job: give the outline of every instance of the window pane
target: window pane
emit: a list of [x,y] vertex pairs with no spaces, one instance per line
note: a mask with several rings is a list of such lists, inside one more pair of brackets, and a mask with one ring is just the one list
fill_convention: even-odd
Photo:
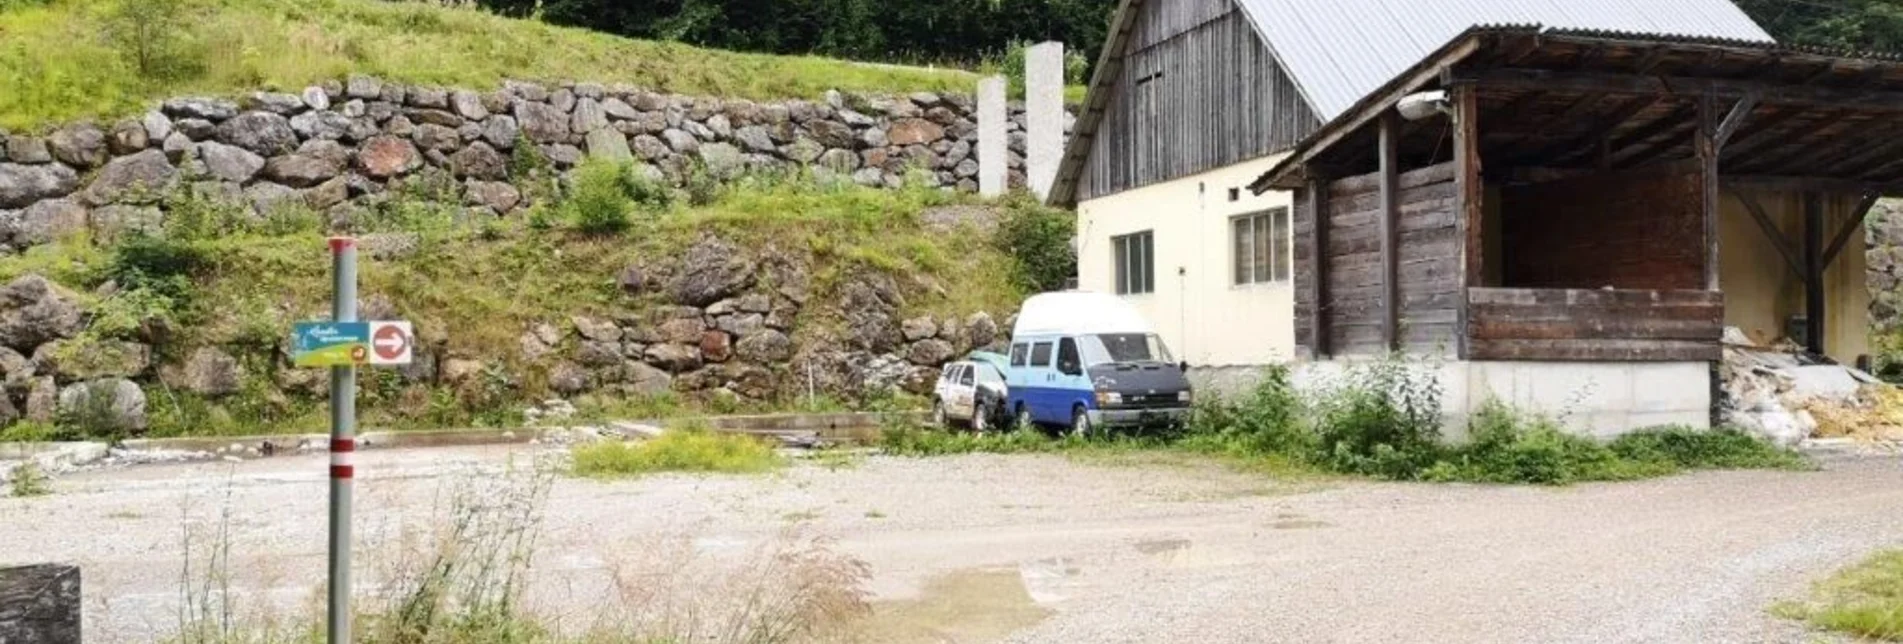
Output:
[[1126,293],[1128,286],[1127,255],[1127,238],[1121,237],[1112,238],[1115,292],[1119,294]]
[[959,378],[959,384],[968,386],[973,384],[974,380],[974,374],[971,368],[967,367],[967,368],[962,369]]
[[1074,340],[1070,338],[1065,338],[1060,341],[1058,353],[1058,363],[1061,365],[1081,365],[1077,346]]
[[1010,366],[1017,367],[1025,366],[1028,350],[1026,344],[1014,344],[1011,349],[1010,358]]
[[1031,366],[1045,367],[1050,366],[1051,348],[1051,343],[1046,342],[1034,344],[1031,353]]
[[1272,251],[1273,280],[1280,282],[1289,280],[1292,262],[1291,227],[1288,209],[1284,208],[1274,212],[1271,227],[1273,234],[1270,244]]
[[1154,278],[1155,274],[1154,255],[1154,234],[1146,232],[1141,235],[1142,249],[1142,270],[1141,274],[1142,284],[1141,292],[1146,293],[1154,292]]
[[1234,275],[1234,284],[1248,284],[1252,281],[1249,264],[1251,253],[1252,236],[1249,231],[1252,222],[1250,218],[1244,217],[1233,220],[1232,224]]

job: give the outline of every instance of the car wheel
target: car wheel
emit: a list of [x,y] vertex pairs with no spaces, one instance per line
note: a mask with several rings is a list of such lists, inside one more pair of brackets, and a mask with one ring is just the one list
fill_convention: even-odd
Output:
[[1015,429],[1022,430],[1033,428],[1036,424],[1029,408],[1023,405],[1019,405],[1016,410],[1015,417]]
[[1092,428],[1089,416],[1085,407],[1081,405],[1074,406],[1071,427],[1071,432],[1074,436],[1085,437],[1090,434]]
[[944,428],[949,427],[949,420],[942,400],[934,399],[931,414],[931,422],[935,427]]
[[989,430],[989,418],[992,411],[990,408],[984,405],[979,405],[974,408],[974,412],[970,422],[970,426],[973,432],[983,433]]

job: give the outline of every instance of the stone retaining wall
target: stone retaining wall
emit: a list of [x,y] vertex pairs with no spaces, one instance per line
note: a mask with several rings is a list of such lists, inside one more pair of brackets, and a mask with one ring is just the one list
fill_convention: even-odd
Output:
[[[155,228],[164,216],[161,198],[183,185],[202,195],[248,204],[261,214],[284,202],[300,203],[344,221],[342,211],[414,176],[453,180],[469,208],[500,216],[525,207],[527,199],[510,171],[517,146],[529,145],[554,169],[565,172],[590,155],[629,160],[653,178],[679,184],[699,168],[718,181],[756,170],[803,166],[818,174],[869,186],[899,187],[909,180],[971,192],[978,188],[977,128],[974,99],[963,95],[860,96],[829,92],[822,100],[766,102],[671,95],[627,87],[580,83],[551,86],[515,81],[489,92],[396,84],[363,75],[293,93],[258,92],[235,100],[199,97],[168,99],[141,117],[108,123],[77,122],[47,132],[0,134],[0,246],[18,250],[88,227],[105,238],[127,228]],[[1015,104],[1010,116],[1009,181],[1014,188],[1024,186],[1024,112]]]

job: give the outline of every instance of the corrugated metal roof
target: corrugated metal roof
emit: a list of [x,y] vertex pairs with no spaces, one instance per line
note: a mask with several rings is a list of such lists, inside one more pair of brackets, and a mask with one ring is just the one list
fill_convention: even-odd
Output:
[[1468,29],[1486,24],[1536,24],[1563,30],[1594,30],[1768,43],[1774,40],[1729,0],[1237,0],[1322,118],[1329,121],[1385,83]]

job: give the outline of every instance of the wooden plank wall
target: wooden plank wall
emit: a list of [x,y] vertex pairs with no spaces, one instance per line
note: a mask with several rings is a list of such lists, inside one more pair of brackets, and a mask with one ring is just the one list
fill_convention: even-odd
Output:
[[[1446,163],[1401,174],[1399,231],[1400,323],[1404,348],[1411,353],[1450,355],[1456,349],[1460,270],[1453,163]],[[1326,305],[1318,312],[1326,316],[1329,348],[1335,355],[1367,355],[1385,352],[1381,336],[1381,281],[1378,173],[1339,180],[1331,184],[1322,206],[1328,213]],[[1296,271],[1296,335],[1303,354],[1313,357],[1310,335],[1318,310],[1313,306],[1315,254],[1311,235],[1314,219],[1304,191],[1297,195],[1294,227]]]
[[1702,290],[1625,290],[1469,288],[1470,360],[1629,361],[1714,361],[1720,359],[1724,311],[1722,293]]
[[1502,194],[1503,285],[1532,288],[1705,289],[1705,245],[1700,176],[1696,174],[1621,173],[1607,174],[1504,188]]
[[1256,158],[1291,148],[1321,123],[1233,0],[1152,0],[1142,4],[1111,99],[1091,145],[1090,157],[1079,178],[1078,199],[1091,199]]

